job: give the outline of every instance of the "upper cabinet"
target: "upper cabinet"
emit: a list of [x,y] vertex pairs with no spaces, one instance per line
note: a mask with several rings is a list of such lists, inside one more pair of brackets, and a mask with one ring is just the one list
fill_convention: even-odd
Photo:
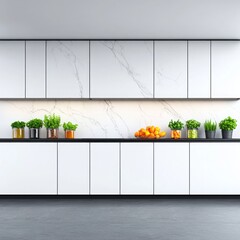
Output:
[[187,98],[187,41],[155,41],[155,91],[154,98]]
[[212,44],[212,98],[240,98],[240,66],[239,68],[240,60],[240,41],[213,41]]
[[47,46],[47,98],[89,98],[89,41],[47,41]]
[[0,98],[25,98],[25,41],[1,41],[0,44],[0,81],[1,85],[0,92]]
[[26,98],[45,98],[45,74],[45,45],[45,41],[27,41],[26,44]]
[[90,98],[153,98],[153,41],[92,41],[90,48],[90,79],[91,83],[90,94]]
[[210,41],[189,41],[188,44],[188,98],[211,98],[210,89]]

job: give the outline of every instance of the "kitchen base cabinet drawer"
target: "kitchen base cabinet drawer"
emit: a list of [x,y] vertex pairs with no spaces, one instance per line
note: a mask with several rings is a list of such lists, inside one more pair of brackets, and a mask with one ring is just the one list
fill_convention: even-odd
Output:
[[0,150],[1,154],[0,161],[0,194],[57,194],[57,143],[0,143]]
[[89,143],[58,143],[58,194],[89,194]]
[[190,160],[191,158],[190,167],[190,175],[190,193],[193,194],[220,195],[225,194],[240,194],[240,143],[228,143],[190,143]]
[[154,194],[184,194],[189,195],[189,143],[154,143]]
[[120,194],[119,183],[119,155],[120,157],[119,148],[119,143],[91,143],[91,182],[91,190],[90,194]]
[[153,194],[153,143],[121,143],[121,194]]

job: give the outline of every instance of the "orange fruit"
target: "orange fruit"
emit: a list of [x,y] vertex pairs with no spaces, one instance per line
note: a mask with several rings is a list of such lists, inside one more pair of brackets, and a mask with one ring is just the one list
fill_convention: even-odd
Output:
[[160,137],[165,137],[166,136],[166,132],[163,131],[159,133]]
[[146,136],[149,136],[150,134],[149,130],[148,132],[147,130],[145,133]]
[[160,128],[159,127],[155,127],[155,131],[156,131],[160,132]]
[[155,135],[159,135],[159,131],[155,131],[154,133]]
[[139,137],[139,132],[135,132],[135,137]]
[[154,133],[155,129],[155,127],[153,125],[150,129],[150,133]]
[[155,137],[154,133],[150,133],[149,137],[151,138],[155,138]]
[[160,135],[156,135],[156,139],[159,139],[160,137]]

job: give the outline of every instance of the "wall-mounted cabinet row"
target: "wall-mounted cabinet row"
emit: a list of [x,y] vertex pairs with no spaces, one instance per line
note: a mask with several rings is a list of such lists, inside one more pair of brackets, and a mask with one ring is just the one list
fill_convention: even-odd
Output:
[[210,98],[239,98],[240,87],[239,80],[240,71],[238,65],[240,58],[240,41],[235,41],[0,41],[0,79],[1,85],[0,98],[74,98],[78,99],[85,98]]
[[139,194],[142,195],[156,195],[173,194],[177,195],[202,194],[240,194],[240,152],[239,143],[0,143],[1,158],[0,159],[0,194],[57,194],[61,195],[68,194],[78,195],[99,194],[120,195],[118,194],[129,195]]

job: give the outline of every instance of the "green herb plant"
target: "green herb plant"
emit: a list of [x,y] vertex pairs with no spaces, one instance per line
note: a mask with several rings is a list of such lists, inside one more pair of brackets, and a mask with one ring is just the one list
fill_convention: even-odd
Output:
[[194,129],[198,129],[200,127],[201,123],[193,119],[191,119],[187,121],[186,122],[187,129],[191,130]]
[[12,123],[11,126],[13,128],[24,128],[26,124],[25,122],[21,121],[16,121]]
[[34,119],[33,119],[27,122],[26,125],[28,128],[33,128],[37,129],[42,128],[43,124],[43,121],[40,119],[36,118]]
[[168,125],[168,127],[172,130],[182,130],[184,128],[184,124],[179,120],[175,121],[171,120]]
[[61,125],[61,120],[60,116],[53,114],[51,115],[45,115],[44,117],[44,121],[43,121],[45,128],[50,129],[56,129],[60,127]]
[[74,124],[70,122],[65,123],[67,122],[65,122],[63,125],[64,131],[68,130],[71,131],[75,131],[77,129],[78,125],[79,124]]
[[237,120],[232,118],[230,116],[222,120],[219,124],[220,129],[223,130],[228,130],[226,131],[234,130],[237,126]]
[[204,124],[204,129],[207,131],[216,131],[217,127],[217,123],[210,120],[206,120]]

